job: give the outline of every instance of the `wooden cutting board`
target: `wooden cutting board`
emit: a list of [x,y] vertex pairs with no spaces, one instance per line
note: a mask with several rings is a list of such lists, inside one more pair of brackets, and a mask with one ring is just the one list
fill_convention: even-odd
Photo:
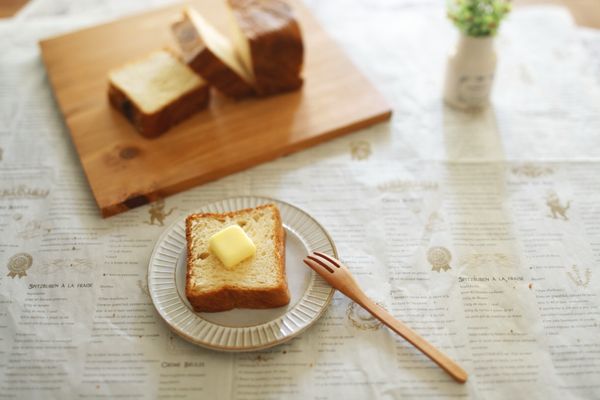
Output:
[[[177,49],[169,25],[180,16],[182,5],[161,9],[40,42],[44,62],[57,100],[70,132],[92,191],[103,216],[107,217],[247,168],[389,118],[392,112],[384,98],[356,68],[335,42],[325,33],[316,20],[300,2],[294,1],[293,5],[302,28],[306,51],[304,71],[305,84],[300,91],[267,98],[235,101],[214,94],[209,110],[197,114],[156,139],[147,139],[140,136],[123,116],[110,107],[107,97],[107,71],[162,46]],[[222,28],[223,4],[214,0],[190,2]]]

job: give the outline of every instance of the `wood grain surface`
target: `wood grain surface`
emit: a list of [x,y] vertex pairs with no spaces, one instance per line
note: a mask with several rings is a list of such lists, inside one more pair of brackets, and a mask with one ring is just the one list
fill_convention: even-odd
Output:
[[0,18],[6,18],[11,17],[18,12],[21,8],[27,4],[28,0],[0,0]]
[[[300,91],[264,98],[234,101],[215,94],[208,110],[195,115],[156,139],[148,139],[141,137],[122,115],[110,107],[107,97],[107,71],[155,49],[167,46],[176,49],[169,25],[181,16],[182,5],[161,9],[40,42],[44,62],[57,100],[71,134],[92,191],[103,216],[110,216],[209,181],[390,118],[391,112],[388,103],[364,76],[358,71],[336,43],[325,33],[311,14],[301,3],[294,1],[293,6],[299,18],[306,46],[304,75],[305,83]],[[223,5],[213,0],[191,2],[219,26],[223,26],[219,8]]]

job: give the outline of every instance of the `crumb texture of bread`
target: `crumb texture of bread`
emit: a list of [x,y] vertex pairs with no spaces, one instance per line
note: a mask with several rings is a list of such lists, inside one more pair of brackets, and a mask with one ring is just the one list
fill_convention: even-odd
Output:
[[[285,274],[285,235],[278,208],[273,204],[268,204],[255,208],[220,214],[207,213],[190,215],[186,220],[186,231],[188,255],[187,261],[186,296],[196,311],[213,312],[224,311],[236,308],[271,308],[283,306],[289,303],[290,297]],[[212,235],[233,224],[239,225],[257,246],[255,255],[232,267],[226,267],[209,249],[209,240]]]
[[110,103],[126,117],[143,136],[154,137],[163,133],[173,126],[195,113],[207,107],[210,95],[209,88],[206,82],[168,50],[160,50],[151,53],[144,58],[115,69],[109,73],[109,88],[108,92]]
[[223,94],[236,98],[246,97],[255,93],[253,86],[253,78],[243,65],[230,39],[223,35],[193,8],[188,7],[184,12],[181,20],[172,25],[172,31],[182,52],[184,60],[193,70]]
[[304,49],[301,31],[292,9],[284,0],[228,0],[233,17],[232,30],[235,45],[239,55],[246,69],[251,71],[256,91],[261,95],[266,95],[298,89],[302,85],[303,81],[300,75],[302,69],[304,56]]

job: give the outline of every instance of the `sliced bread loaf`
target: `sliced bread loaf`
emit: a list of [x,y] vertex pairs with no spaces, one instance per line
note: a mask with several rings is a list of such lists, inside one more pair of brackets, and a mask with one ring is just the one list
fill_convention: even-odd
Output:
[[[290,297],[285,274],[285,232],[283,228],[279,211],[274,204],[267,204],[255,208],[220,214],[211,213],[193,214],[186,218],[187,256],[186,295],[193,308],[199,312],[213,312],[224,311],[236,308],[271,308],[283,306],[289,303]],[[216,233],[233,224],[239,225],[256,245],[256,254],[232,267],[226,267],[209,249],[209,239]]]
[[229,38],[223,35],[194,9],[189,7],[183,12],[183,19],[172,25],[172,30],[181,49],[184,59],[192,69],[222,93],[235,98],[240,98],[254,94],[253,79],[240,60],[234,47]]
[[303,83],[300,73],[303,65],[304,50],[302,37],[299,25],[290,6],[284,0],[228,0],[232,15],[232,28],[234,44],[245,69],[251,72],[255,88],[258,94],[266,95],[298,89]]
[[206,82],[168,50],[160,50],[151,53],[139,60],[127,64],[109,72],[109,89],[108,93],[111,104],[127,118],[141,134],[147,137],[156,137],[192,114],[207,107],[209,99],[209,88]]

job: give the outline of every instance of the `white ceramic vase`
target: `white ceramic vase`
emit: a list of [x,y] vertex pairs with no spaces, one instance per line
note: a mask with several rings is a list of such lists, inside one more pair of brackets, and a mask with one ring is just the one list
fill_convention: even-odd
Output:
[[485,108],[489,105],[491,90],[494,79],[497,59],[495,50],[493,37],[471,37],[462,34],[454,51],[448,56],[444,92],[444,100],[453,107],[464,110],[476,110]]

